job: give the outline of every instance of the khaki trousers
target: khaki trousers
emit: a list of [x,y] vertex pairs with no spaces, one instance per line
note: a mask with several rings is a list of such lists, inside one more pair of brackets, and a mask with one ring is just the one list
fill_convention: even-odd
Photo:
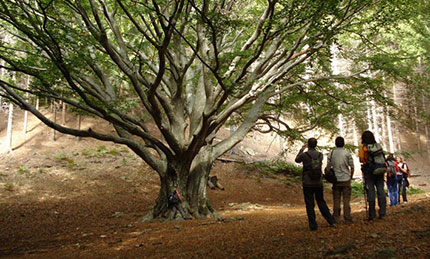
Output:
[[333,201],[334,205],[333,210],[333,215],[336,221],[338,222],[340,218],[341,212],[341,199],[343,195],[343,205],[344,219],[347,221],[352,221],[351,212],[350,202],[351,198],[351,183],[350,181],[346,181],[344,182],[339,182],[333,185]]

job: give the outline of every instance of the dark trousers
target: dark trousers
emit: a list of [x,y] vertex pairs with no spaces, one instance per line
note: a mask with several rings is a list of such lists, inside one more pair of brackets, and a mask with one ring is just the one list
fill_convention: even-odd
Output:
[[331,225],[335,223],[334,217],[330,214],[330,211],[324,199],[323,194],[323,186],[320,187],[303,187],[304,198],[305,202],[308,220],[309,226],[311,230],[316,230],[318,227],[316,220],[315,209],[314,211],[315,205],[314,200],[316,200],[319,209],[322,215],[329,224]]
[[341,213],[341,200],[343,196],[343,207],[344,219],[348,221],[352,221],[351,212],[350,202],[351,198],[351,183],[350,181],[346,181],[344,182],[339,182],[335,184],[333,184],[333,189],[332,187],[333,193],[333,215],[336,221],[340,221],[339,220]]
[[400,203],[400,197],[402,197],[403,201],[403,202],[407,202],[406,190],[407,186],[406,186],[407,181],[405,177],[403,176],[397,175],[398,181],[398,203]]
[[[378,175],[373,175],[372,171],[365,171],[365,177],[367,194],[367,198],[369,206],[369,214],[367,218],[372,219],[376,218],[376,194],[377,194],[378,203],[379,211],[379,217],[381,218],[385,217],[386,213],[386,198],[384,188],[384,174]],[[376,193],[374,192],[376,187]]]
[[172,211],[169,218],[172,219],[174,219],[176,217],[177,211],[179,211],[183,219],[184,218],[185,220],[186,216],[185,218],[185,213],[181,205],[181,203],[176,203],[174,204],[169,204],[169,206],[172,210]]

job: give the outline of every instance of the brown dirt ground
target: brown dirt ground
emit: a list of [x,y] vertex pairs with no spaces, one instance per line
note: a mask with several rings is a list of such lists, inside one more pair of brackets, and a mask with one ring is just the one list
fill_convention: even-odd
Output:
[[[355,197],[352,203],[353,215],[357,222],[353,224],[340,224],[335,228],[329,228],[318,212],[319,231],[313,233],[308,230],[300,183],[284,176],[264,176],[241,164],[216,162],[212,173],[220,178],[225,190],[207,190],[214,207],[221,215],[223,220],[208,219],[202,220],[142,223],[141,219],[150,208],[157,195],[159,187],[157,174],[126,148],[113,144],[87,139],[79,141],[74,137],[59,134],[56,142],[50,141],[52,132],[40,124],[34,122],[26,136],[17,133],[21,143],[17,140],[13,154],[0,155],[0,256],[7,258],[235,258],[319,258],[323,257],[342,258],[430,258],[430,194],[412,195],[407,206],[389,207],[386,219],[366,222],[363,198]],[[332,208],[331,191],[326,189],[326,199]],[[86,127],[100,122],[86,120]]]

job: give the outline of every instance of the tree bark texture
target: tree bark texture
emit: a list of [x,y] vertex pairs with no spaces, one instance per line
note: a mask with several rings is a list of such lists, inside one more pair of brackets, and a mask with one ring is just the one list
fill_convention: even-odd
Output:
[[[207,183],[211,165],[206,161],[201,160],[201,158],[197,158],[196,165],[190,172],[186,165],[180,163],[176,166],[170,165],[166,175],[160,177],[161,186],[158,197],[153,208],[143,219],[145,221],[151,220],[155,218],[167,218],[170,213],[167,200],[169,194],[175,189],[179,190],[182,200],[182,206],[187,217],[202,218],[206,218],[212,216],[214,211],[207,196]],[[178,213],[176,217],[181,217]]]

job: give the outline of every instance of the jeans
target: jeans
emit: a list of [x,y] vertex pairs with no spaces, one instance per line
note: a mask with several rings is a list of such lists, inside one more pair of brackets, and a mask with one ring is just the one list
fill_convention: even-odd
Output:
[[[381,218],[385,217],[386,213],[386,198],[384,188],[384,174],[378,175],[373,175],[373,171],[365,166],[364,165],[362,169],[364,173],[366,186],[365,187],[367,191],[367,198],[369,206],[369,213],[368,218],[371,220],[376,218],[376,193],[377,195],[379,211],[379,217]],[[374,191],[376,187],[376,192]]]
[[391,204],[393,206],[398,204],[398,186],[397,179],[394,175],[394,177],[387,177],[387,185],[390,202],[390,206]]
[[343,195],[343,209],[344,219],[347,221],[352,221],[351,212],[350,202],[351,198],[351,184],[350,180],[345,182],[339,182],[333,185],[333,200],[334,204],[333,211],[333,215],[336,221],[338,221],[340,217],[341,211],[341,199]]
[[323,186],[320,187],[303,187],[304,198],[305,202],[308,220],[309,226],[311,230],[316,230],[318,227],[316,220],[315,209],[314,211],[315,205],[314,200],[316,200],[319,209],[322,215],[329,224],[331,225],[335,223],[334,217],[330,214],[330,211],[324,199],[323,194]]

